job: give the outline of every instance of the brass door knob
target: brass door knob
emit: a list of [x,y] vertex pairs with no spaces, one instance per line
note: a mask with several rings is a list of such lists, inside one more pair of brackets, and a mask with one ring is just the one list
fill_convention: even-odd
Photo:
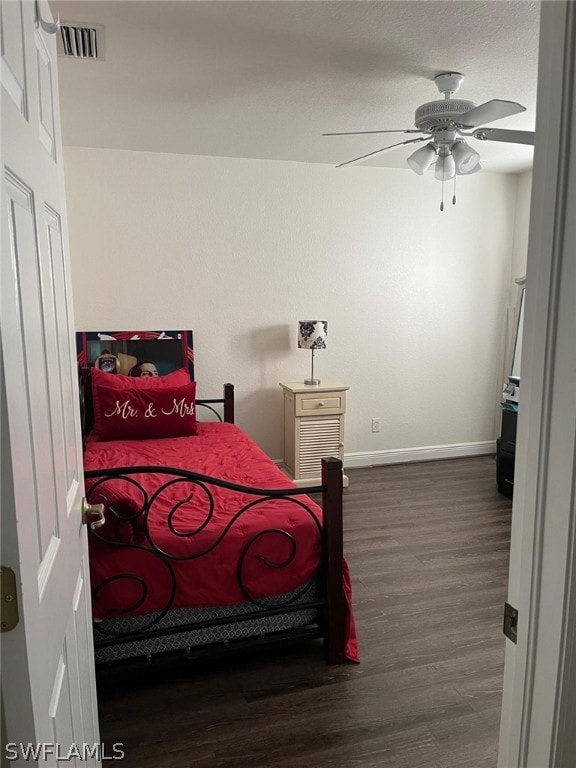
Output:
[[88,518],[91,516],[97,516],[97,519],[90,523],[90,527],[93,531],[104,525],[105,521],[105,507],[103,503],[95,504],[90,504],[85,497],[82,501],[82,524],[88,524]]

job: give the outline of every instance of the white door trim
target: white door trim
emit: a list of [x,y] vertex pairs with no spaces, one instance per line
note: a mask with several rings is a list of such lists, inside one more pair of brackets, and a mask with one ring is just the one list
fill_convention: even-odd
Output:
[[502,768],[566,768],[576,764],[574,727],[576,708],[576,637],[568,630],[576,625],[576,589],[574,563],[576,543],[575,502],[576,412],[576,3],[563,0],[542,3],[535,153],[528,256],[521,395],[519,414],[509,593],[509,602],[519,610],[518,645],[507,642],[498,766]]

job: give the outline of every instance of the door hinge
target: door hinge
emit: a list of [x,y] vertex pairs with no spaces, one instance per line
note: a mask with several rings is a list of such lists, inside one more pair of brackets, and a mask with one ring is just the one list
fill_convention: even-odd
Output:
[[13,569],[1,566],[0,569],[0,593],[1,597],[0,608],[0,629],[2,633],[13,630],[17,625],[19,620],[17,598],[16,583],[16,579]]
[[518,610],[514,608],[508,603],[506,601],[505,605],[503,631],[504,635],[516,644],[517,640]]

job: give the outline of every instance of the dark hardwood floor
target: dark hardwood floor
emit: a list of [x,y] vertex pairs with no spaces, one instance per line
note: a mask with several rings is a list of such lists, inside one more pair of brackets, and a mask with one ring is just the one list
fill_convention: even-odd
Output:
[[99,686],[101,737],[110,753],[113,742],[124,742],[126,768],[263,768],[273,766],[280,768],[493,768],[496,764],[504,653],[502,620],[507,581],[511,502],[497,493],[492,456],[348,471],[351,487],[345,491],[345,552],[352,573],[361,665],[325,666],[320,645],[312,644],[281,652],[271,652],[168,673],[144,675],[129,683],[111,680]]

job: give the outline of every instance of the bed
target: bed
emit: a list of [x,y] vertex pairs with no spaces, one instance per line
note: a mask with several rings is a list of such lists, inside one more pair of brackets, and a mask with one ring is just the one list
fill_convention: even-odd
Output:
[[[239,648],[261,647],[322,637],[328,664],[358,661],[349,572],[342,552],[342,463],[329,457],[322,461],[322,484],[314,488],[298,489],[234,422],[234,388],[226,383],[222,398],[198,401],[188,371],[181,369],[150,383],[84,366],[81,373],[86,498],[95,510],[102,504],[105,523],[93,518],[88,527],[96,665],[135,664],[184,654],[195,659]],[[212,420],[204,422],[195,416],[205,408]],[[168,427],[156,415],[172,417]]]

